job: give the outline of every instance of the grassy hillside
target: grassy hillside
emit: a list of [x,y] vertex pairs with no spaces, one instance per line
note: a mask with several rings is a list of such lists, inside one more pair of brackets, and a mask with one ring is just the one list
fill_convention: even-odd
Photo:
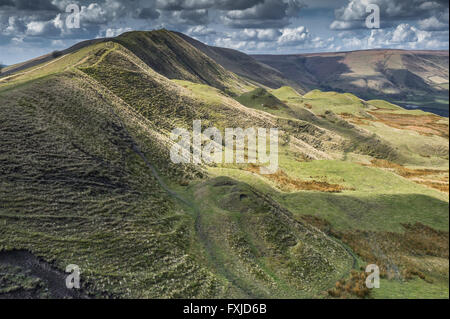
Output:
[[266,111],[271,110],[282,112],[288,111],[288,107],[284,103],[264,89],[263,88],[259,88],[252,91],[243,94],[235,99],[243,105],[248,107]]
[[286,78],[286,77],[277,70],[265,64],[259,62],[250,56],[236,50],[205,45],[201,42],[196,40],[181,33],[175,33],[179,36],[205,54],[226,69],[248,80],[253,83],[257,83],[269,88],[278,88],[282,86],[292,86],[301,91],[305,89],[299,84]]
[[186,288],[184,295],[208,296],[206,281],[203,292],[190,286],[189,282],[198,281],[195,277],[208,281],[212,278],[206,269],[194,265],[195,261],[183,257],[187,252],[184,243],[188,237],[176,231],[186,227],[186,217],[176,211],[175,202],[157,181],[135,147],[135,142],[151,163],[158,163],[158,169],[174,175],[185,173],[178,168],[168,169],[162,146],[167,143],[125,105],[100,87],[76,73],[69,72],[32,83],[25,87],[1,95],[7,102],[1,107],[2,165],[2,208],[0,214],[2,228],[0,244],[2,250],[25,249],[62,270],[69,264],[78,264],[83,270],[83,281],[91,294],[98,296],[147,297],[171,297],[177,289]]
[[239,78],[234,74],[228,71],[209,57],[174,33],[164,30],[148,32],[135,32],[125,33],[113,40],[116,41],[132,52],[141,60],[155,71],[170,79],[187,80],[193,82],[206,84],[234,94],[241,92],[248,88],[249,84]]
[[[306,144],[298,144],[294,138],[280,150],[280,172],[264,177],[250,167],[228,167],[210,168],[212,176],[228,176],[245,182],[265,193],[271,194],[276,201],[291,211],[300,220],[305,220],[345,242],[367,260],[377,261],[382,267],[384,276],[389,281],[383,290],[372,295],[396,298],[412,297],[420,291],[427,295],[429,291],[434,291],[433,295],[445,298],[448,294],[446,261],[448,257],[448,139],[448,120],[443,118],[420,111],[408,111],[396,105],[382,101],[364,101],[353,95],[315,91],[303,96],[291,88],[285,87],[273,91],[254,90],[238,98],[244,105],[278,117],[291,119],[291,126],[296,120],[309,122],[309,129],[320,127],[327,134],[320,137],[320,141],[337,138],[335,148],[329,144],[323,153],[311,151]],[[423,120],[429,118],[436,131],[425,134],[420,127],[408,125],[398,121],[402,119],[424,127],[429,124]],[[273,101],[272,96],[276,96],[285,108],[261,108],[261,101]],[[413,244],[397,249],[395,245],[407,242],[411,236],[419,239]],[[197,95],[202,95],[203,90],[187,83],[183,85]],[[299,140],[317,146],[310,138],[303,136]],[[349,296],[338,289],[337,293],[333,290],[331,295]],[[410,284],[415,286],[409,295],[406,289]],[[383,125],[383,129],[374,133],[377,125]],[[348,147],[343,146],[342,140],[348,140]],[[390,158],[398,163],[389,162],[386,158]],[[319,130],[310,135],[317,136]]]
[[[30,278],[30,263],[51,270],[57,281],[68,264],[78,264],[82,270],[82,286],[81,297],[147,298],[401,298],[418,296],[448,296],[448,119],[420,111],[410,111],[381,100],[365,101],[354,95],[315,90],[303,95],[287,86],[274,89],[256,88],[205,56],[177,35],[164,31],[127,33],[115,39],[85,46],[51,61],[30,66],[0,79],[0,163],[0,271],[8,275],[0,281],[0,296],[61,297],[60,290],[49,284],[46,272]],[[191,129],[193,120],[202,120],[202,127],[280,128],[279,170],[273,174],[261,175],[258,164],[177,165],[170,161],[170,131],[177,126]],[[364,267],[372,262],[380,266],[383,278],[380,290],[370,291],[364,287]]]

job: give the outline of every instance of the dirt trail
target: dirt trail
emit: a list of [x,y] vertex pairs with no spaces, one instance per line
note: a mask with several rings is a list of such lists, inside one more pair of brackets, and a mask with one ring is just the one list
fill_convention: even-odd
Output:
[[19,73],[15,73],[11,75],[1,78],[0,77],[0,82],[6,81],[11,78],[27,74],[43,68],[47,66],[56,62],[64,57],[65,56],[62,56],[49,62],[36,68],[34,68],[28,71]]

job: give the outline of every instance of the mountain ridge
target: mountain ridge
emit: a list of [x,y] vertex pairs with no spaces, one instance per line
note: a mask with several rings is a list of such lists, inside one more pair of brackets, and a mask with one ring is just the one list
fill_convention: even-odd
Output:
[[[283,86],[291,86],[303,94],[314,89],[319,89],[327,91],[350,92],[366,99],[382,98],[407,108],[415,108],[427,110],[440,115],[448,116],[448,50],[413,50],[391,49],[376,49],[334,52],[324,52],[280,55],[274,54],[258,54],[250,55],[231,49],[209,46],[182,33],[169,31],[163,29],[151,32],[166,32],[185,41],[214,61],[223,68],[239,76],[251,85],[262,86],[272,89],[277,89]],[[52,53],[23,63],[7,67],[0,76],[4,77],[36,65],[53,60]],[[70,53],[92,44],[110,41],[124,41],[127,33],[114,38],[106,38],[82,41],[67,49],[58,51],[58,55]],[[193,74],[190,79],[196,78],[203,82],[217,82],[212,78],[208,79],[201,79],[202,75]],[[368,62],[366,66],[361,66],[361,59]],[[212,86],[224,86],[224,83],[217,83]],[[196,69],[195,66],[189,69],[186,74]],[[318,61],[322,58],[328,61]],[[152,66],[158,68],[157,63]],[[160,70],[163,74],[169,70],[164,71]],[[166,73],[170,78],[172,74]]]
[[267,86],[273,89],[288,85],[300,90],[300,92],[305,93],[304,89],[298,84],[292,81],[286,80],[279,71],[267,65],[260,63],[246,54],[236,50],[206,45],[201,42],[181,33],[175,33],[184,39],[224,67],[237,74],[246,78]]
[[[0,296],[12,296],[16,293],[44,298],[53,297],[45,278],[29,279],[31,269],[24,263],[14,263],[12,252],[21,250],[63,274],[67,264],[80,265],[86,295],[98,298],[374,298],[395,295],[397,288],[410,297],[412,285],[421,294],[431,296],[448,294],[448,165],[448,119],[417,110],[411,111],[381,100],[364,100],[350,93],[325,92],[316,89],[303,95],[290,86],[273,89],[241,77],[224,68],[178,36],[167,31],[127,33],[117,40],[86,42],[71,52],[0,78],[0,235],[0,270],[8,275],[0,280]],[[200,120],[203,128],[216,127],[222,134],[226,128],[277,128],[279,132],[278,170],[274,174],[262,175],[258,163],[176,164],[169,158],[174,142],[170,134],[174,128],[192,129],[193,120]],[[364,266],[376,262],[382,274],[382,295],[364,288]]]

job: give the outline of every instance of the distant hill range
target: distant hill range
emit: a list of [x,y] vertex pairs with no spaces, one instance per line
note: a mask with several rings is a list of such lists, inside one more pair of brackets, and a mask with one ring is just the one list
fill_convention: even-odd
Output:
[[423,108],[448,117],[449,69],[449,51],[416,51],[394,50],[367,50],[350,52],[305,54],[297,55],[252,55],[256,60],[280,71],[284,77],[309,90],[317,88],[328,91],[350,92],[366,99],[381,98],[394,102],[408,108]]
[[248,55],[235,50],[206,45],[181,33],[177,33],[178,35],[227,69],[241,76],[274,89],[287,85],[295,88],[303,94],[316,88],[324,91],[349,92],[355,94],[364,99],[382,98],[411,109],[419,108],[448,117],[449,72],[449,51],[433,51],[381,50],[372,50],[330,53],[321,53],[286,55]]

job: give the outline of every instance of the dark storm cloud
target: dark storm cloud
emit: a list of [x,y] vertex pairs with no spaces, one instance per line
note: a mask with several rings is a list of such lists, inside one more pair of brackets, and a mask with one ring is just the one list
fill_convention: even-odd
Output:
[[222,10],[243,10],[249,8],[250,8],[256,5],[264,2],[264,0],[217,0],[219,1],[215,1],[215,8]]
[[[157,20],[155,24],[173,26],[177,29],[182,30],[188,26],[203,25],[210,23],[211,11],[215,17],[222,17],[223,23],[234,28],[281,28],[290,24],[290,19],[298,15],[299,11],[305,5],[299,0],[127,0],[40,0],[0,0],[1,5],[0,14],[0,20],[4,21],[2,29],[8,28],[9,33],[20,32],[24,33],[24,27],[35,22],[47,22],[47,26],[38,28],[37,23],[30,25],[40,32],[31,32],[28,36],[45,36],[46,29],[53,35],[58,27],[63,34],[64,27],[60,25],[49,27],[58,14],[63,21],[67,15],[64,10],[69,3],[74,3],[80,5],[82,30],[73,30],[65,33],[67,37],[71,34],[80,33],[83,29],[87,36],[94,36],[93,32],[98,31],[102,26],[114,24],[117,20],[123,25],[132,20],[141,20],[152,21]],[[217,19],[216,23],[221,21]]]
[[265,1],[249,8],[242,10],[232,10],[227,13],[223,21],[228,25],[237,28],[246,28],[250,27],[269,28],[283,27],[290,24],[290,19],[299,15],[301,9],[305,7],[304,3],[298,0],[265,0]]
[[59,10],[56,6],[52,4],[51,0],[38,0],[34,1],[18,0],[0,0],[0,31],[9,36],[13,36],[17,33],[18,34],[22,33],[27,29],[26,25],[34,21],[49,21],[54,19]]
[[208,24],[209,21],[208,10],[204,9],[200,9],[196,10],[184,10],[179,13],[179,15],[175,14],[175,18],[176,17],[178,16],[181,22],[186,24],[193,25],[201,25]]
[[180,11],[186,9],[190,10],[199,9],[207,9],[230,10],[243,10],[264,2],[264,0],[156,0],[156,6],[158,9],[172,11]]
[[14,2],[11,0],[0,0],[0,7],[5,6],[14,6]]
[[[106,29],[111,25],[117,23],[125,25],[134,20],[152,21],[157,20],[160,16],[160,12],[155,9],[156,0],[74,0],[0,0],[0,30],[2,34],[10,38],[31,38],[29,37],[51,38],[64,37],[65,39],[72,38],[93,38],[97,37],[101,29]],[[78,5],[80,9],[80,22],[81,28],[77,29],[68,29],[65,22],[67,16],[66,9],[67,5],[72,3]],[[187,17],[186,20],[192,19],[194,17]]]
[[289,18],[297,16],[304,5],[300,0],[156,0],[156,6],[159,10],[177,12],[181,12],[177,16],[186,21],[204,23],[206,22],[207,10],[214,10],[225,11],[223,18],[224,23],[235,28],[260,27],[268,28],[283,27],[290,23]]
[[15,8],[19,10],[41,10],[56,11],[59,9],[54,5],[53,5],[51,0],[32,0],[34,1],[26,0],[0,0],[0,7],[5,6],[10,6]]
[[208,0],[156,0],[156,7],[161,10],[174,11],[179,11],[187,9],[189,10],[198,9],[204,9],[212,7],[214,1]]
[[160,17],[160,13],[156,10],[153,8],[145,8],[141,9],[138,15],[138,18],[143,19],[157,19]]

